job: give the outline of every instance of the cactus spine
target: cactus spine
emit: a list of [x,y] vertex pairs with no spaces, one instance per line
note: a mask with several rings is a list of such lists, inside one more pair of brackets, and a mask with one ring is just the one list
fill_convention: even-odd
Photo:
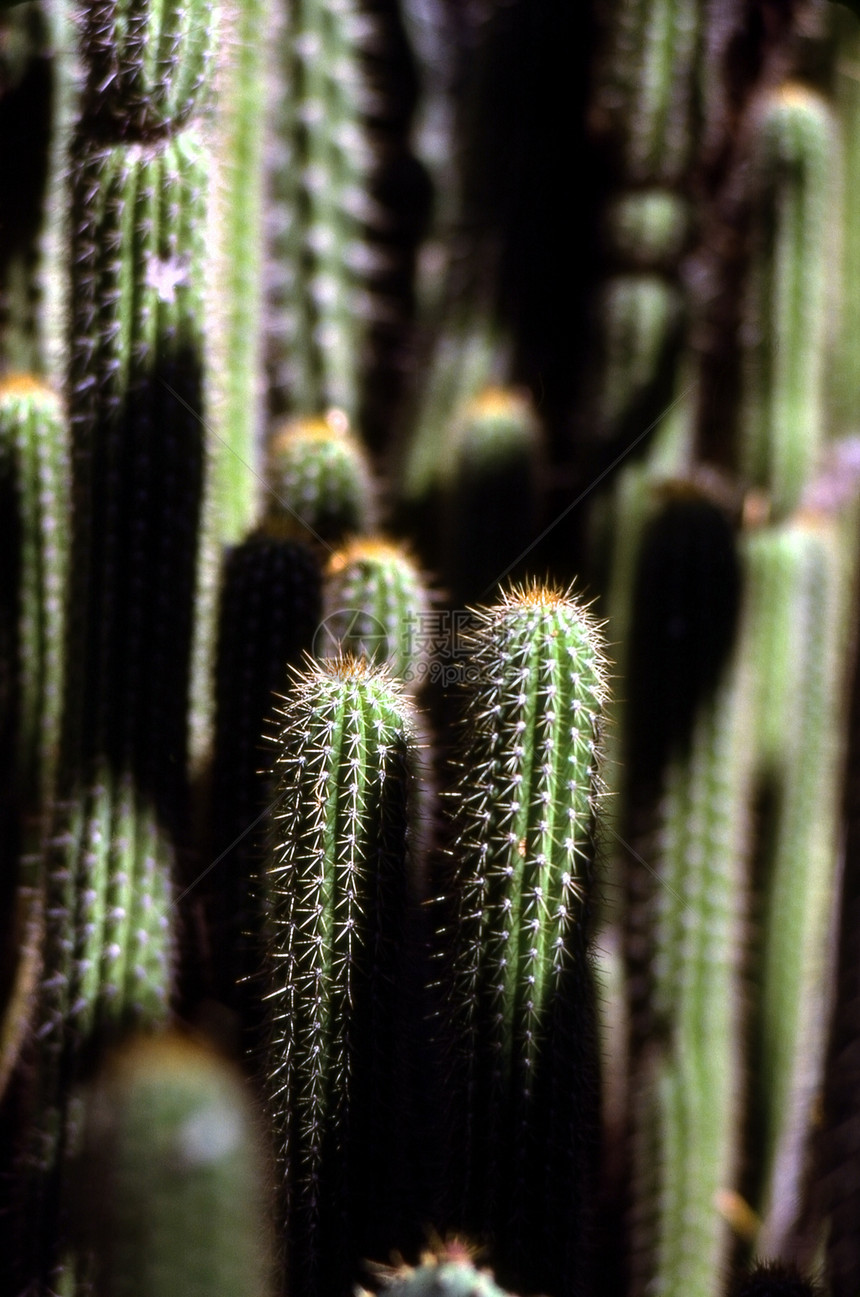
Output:
[[284,1174],[285,1244],[289,1279],[293,1293],[346,1292],[360,1256],[384,1255],[394,1245],[403,1211],[404,1130],[404,1068],[409,1039],[402,942],[416,885],[409,859],[410,780],[416,776],[410,708],[388,674],[363,662],[346,659],[312,668],[295,679],[283,712],[275,769],[278,784],[266,881],[271,899],[270,949],[274,1024],[268,1066],[268,1084],[275,1120],[278,1158]]
[[468,694],[465,735],[460,750],[463,771],[454,798],[456,828],[452,978],[453,1030],[462,1050],[463,1126],[453,1137],[463,1196],[457,1207],[464,1228],[491,1232],[497,1262],[529,1287],[585,1291],[588,1268],[586,1237],[593,1181],[596,1065],[588,937],[594,825],[599,789],[599,720],[606,693],[605,668],[597,627],[571,595],[536,585],[506,593],[501,603],[480,613],[472,660],[475,682]]

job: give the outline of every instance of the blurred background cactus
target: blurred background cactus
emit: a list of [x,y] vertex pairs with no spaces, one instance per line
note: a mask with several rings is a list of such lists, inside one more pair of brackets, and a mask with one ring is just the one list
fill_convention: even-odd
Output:
[[856,668],[860,467],[860,16],[830,0],[620,0],[576,6],[545,0],[22,0],[0,7],[0,1227],[0,1293],[13,1297],[228,1294],[346,1297],[363,1290],[639,1296],[860,1292],[860,690]]

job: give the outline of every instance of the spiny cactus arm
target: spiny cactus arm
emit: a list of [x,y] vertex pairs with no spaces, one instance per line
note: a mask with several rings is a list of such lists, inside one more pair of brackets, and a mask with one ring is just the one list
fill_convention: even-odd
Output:
[[109,129],[121,121],[124,134],[141,139],[167,128],[176,129],[200,108],[210,77],[214,51],[216,7],[212,0],[194,0],[190,3],[154,3],[150,0],[95,0],[79,13],[81,50],[88,69],[83,103],[85,116]]
[[290,419],[272,434],[267,450],[266,479],[268,490],[265,500],[263,526],[268,534],[319,544],[326,548],[343,543],[348,536],[367,532],[373,527],[376,513],[375,491],[367,456],[343,412],[332,408],[322,417]]
[[295,415],[313,416],[332,405],[344,409],[352,421],[359,413],[362,356],[368,316],[366,282],[371,260],[363,229],[371,214],[367,192],[374,163],[367,125],[370,97],[363,59],[372,26],[356,0],[303,0],[290,6],[279,39],[283,86],[271,167],[272,223],[267,280],[270,284],[270,385],[281,408]]
[[177,786],[165,764],[165,754],[184,767],[188,673],[204,447],[201,394],[207,157],[190,131],[181,134],[153,145],[85,146],[76,177],[70,414],[76,463],[71,605],[74,611],[66,712],[68,742],[79,744],[77,762],[109,753],[117,766],[134,767],[146,786],[170,801]]
[[646,1058],[637,1121],[634,1253],[638,1284],[654,1285],[667,1293],[718,1294],[730,1242],[728,1229],[717,1208],[718,1195],[735,1184],[740,1134],[740,1069],[741,1037],[739,955],[743,915],[748,735],[745,729],[748,707],[740,665],[730,663],[724,680],[697,717],[688,752],[676,755],[668,770],[656,858],[650,860],[658,875],[654,937],[654,1044]]
[[695,146],[698,111],[699,75],[705,8],[694,0],[664,0],[654,5],[641,0],[620,0],[611,7],[612,22],[602,62],[599,104],[609,115],[617,131],[621,166],[631,181],[674,184],[686,174]]
[[81,1146],[70,1181],[76,1251],[93,1269],[95,1290],[109,1297],[172,1297],[179,1292],[195,1297],[264,1297],[274,1291],[267,1171],[257,1120],[240,1074],[203,1045],[177,1035],[134,1038],[108,1059],[83,1093]]
[[755,106],[751,165],[752,181],[753,251],[743,330],[745,373],[745,396],[742,409],[740,463],[750,485],[769,489],[775,517],[783,517],[797,505],[822,445],[825,425],[825,369],[828,347],[828,319],[833,302],[832,275],[835,252],[836,171],[838,139],[831,109],[813,90],[792,82],[768,94]]
[[[470,1259],[446,1255],[449,1248],[445,1248],[441,1256],[422,1257],[420,1264],[416,1267],[402,1266],[387,1274],[383,1291],[389,1297],[508,1297],[495,1282],[492,1273],[485,1269],[477,1269]],[[371,1297],[368,1293],[359,1290],[359,1297]],[[452,1253],[463,1249],[449,1246]]]
[[68,496],[69,451],[67,426],[61,403],[54,392],[36,379],[23,376],[0,383],[0,472],[11,490],[12,517],[16,518],[19,569],[16,616],[19,624],[16,635],[19,721],[17,775],[31,812],[44,805],[52,790],[59,746],[64,658],[65,610],[64,605],[68,558],[69,503]]
[[394,677],[415,691],[426,681],[430,663],[427,649],[429,598],[419,570],[404,548],[381,538],[356,539],[331,556],[326,569],[321,643],[314,645],[318,656],[329,658],[348,653],[379,664],[386,662]]
[[222,543],[236,544],[244,537],[254,520],[263,413],[262,373],[264,144],[269,123],[268,64],[273,54],[260,34],[273,30],[273,0],[233,0],[223,7],[221,42],[222,54],[216,72],[214,123],[212,230],[216,248],[209,303],[213,318],[207,376],[207,407],[217,435],[208,504],[215,516],[213,526]]
[[[585,1285],[588,1268],[585,1219],[592,1187],[588,1151],[594,1071],[587,933],[593,852],[592,840],[599,788],[598,755],[599,718],[607,689],[598,629],[571,595],[537,585],[507,592],[500,604],[480,612],[472,659],[475,681],[469,688],[465,730],[459,754],[463,770],[453,801],[457,834],[451,998],[454,1036],[461,1042],[465,1110],[454,1142],[461,1196],[457,1209],[464,1227],[491,1232],[496,1257],[528,1286]],[[574,1132],[556,1107],[563,1089],[579,1114]],[[541,1174],[543,1190],[530,1177]]]
[[290,1284],[309,1295],[351,1282],[360,1255],[386,1255],[403,1208],[404,1150],[402,1068],[409,1037],[400,942],[407,920],[411,888],[408,860],[409,780],[415,765],[409,705],[386,672],[346,658],[333,664],[311,667],[295,680],[285,704],[275,771],[279,783],[268,862],[273,1029],[268,1061],[268,1087],[275,1119],[277,1156],[282,1170],[285,1243]]
[[[782,698],[771,692],[759,700],[759,718],[766,703],[781,720],[781,745],[764,753],[770,765],[761,767],[761,777],[771,796],[771,819],[765,843],[761,1013],[757,1045],[758,1111],[762,1138],[760,1200],[755,1204],[765,1222],[756,1246],[763,1254],[779,1255],[786,1246],[800,1206],[804,1170],[815,1100],[820,1085],[832,960],[828,954],[833,931],[837,872],[842,752],[839,721],[846,685],[844,666],[855,565],[845,547],[845,534],[835,518],[799,518],[755,539],[759,572],[769,557],[772,570],[781,561],[769,590],[765,568],[761,592],[780,604],[783,626],[788,632],[791,654],[783,660]],[[773,671],[774,653],[757,658],[761,670]]]

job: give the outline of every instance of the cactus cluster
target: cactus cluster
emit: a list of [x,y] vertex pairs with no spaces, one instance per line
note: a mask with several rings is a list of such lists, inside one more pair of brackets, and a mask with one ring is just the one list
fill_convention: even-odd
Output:
[[0,541],[0,1296],[423,1297],[586,1296],[855,1297],[860,1287],[860,1101],[857,595],[860,296],[860,18],[828,0],[757,6],[694,0],[614,0],[572,8],[530,0],[18,0],[0,15]]

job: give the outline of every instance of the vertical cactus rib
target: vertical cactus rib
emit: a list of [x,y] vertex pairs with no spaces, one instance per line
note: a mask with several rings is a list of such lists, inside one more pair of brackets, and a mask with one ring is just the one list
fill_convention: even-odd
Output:
[[455,795],[455,929],[452,933],[452,1007],[465,1075],[465,1130],[454,1137],[463,1198],[458,1207],[465,1228],[490,1232],[496,1259],[529,1288],[584,1291],[588,1273],[586,1220],[591,1203],[596,1082],[588,943],[589,894],[593,859],[592,835],[600,785],[598,768],[599,718],[606,694],[605,669],[597,627],[571,595],[536,585],[507,592],[500,604],[480,612],[472,660],[476,680],[467,697],[466,728],[460,754],[463,770]]
[[386,1255],[395,1242],[403,1207],[403,1065],[409,1046],[401,943],[413,885],[409,869],[409,781],[415,772],[410,708],[386,672],[349,658],[298,675],[285,703],[276,766],[278,801],[274,814],[267,880],[270,893],[273,1032],[268,1068],[279,1158],[284,1174],[285,1243],[290,1290],[296,1294],[346,1293],[360,1256]]
[[209,301],[212,319],[207,372],[207,407],[217,435],[209,496],[213,529],[222,543],[238,544],[253,523],[258,489],[256,467],[261,456],[263,409],[262,357],[263,347],[264,144],[268,127],[267,65],[272,56],[260,34],[272,29],[275,0],[229,0],[222,17],[222,55],[217,70],[215,87],[212,225],[215,245]]
[[37,380],[23,376],[0,383],[0,474],[7,500],[6,519],[16,532],[6,553],[19,570],[13,619],[17,620],[16,643],[19,721],[16,780],[20,779],[31,810],[46,803],[55,777],[60,735],[64,654],[64,604],[68,562],[69,501],[68,497],[69,449],[65,416],[56,393]]
[[352,421],[359,413],[363,349],[368,315],[366,284],[369,255],[363,232],[370,216],[368,190],[374,160],[368,132],[369,88],[362,63],[371,20],[355,0],[296,0],[288,7],[281,40],[284,92],[280,101],[271,174],[272,230],[270,240],[270,384],[281,408],[294,414],[312,416],[333,405],[343,409]]
[[831,109],[816,93],[799,84],[788,83],[757,104],[752,145],[752,181],[753,252],[744,323],[745,398],[742,413],[741,466],[750,484],[770,490],[775,516],[782,517],[796,507],[819,454],[825,429],[825,366],[828,338],[828,315],[832,306],[831,271],[836,248],[833,241],[837,138]]
[[76,247],[70,405],[76,473],[74,487],[72,673],[66,696],[68,741],[77,745],[78,765],[99,753],[136,774],[165,804],[176,797],[175,772],[184,768],[190,643],[204,449],[201,399],[204,248],[207,168],[205,154],[189,131],[156,145],[85,146],[75,181]]
[[757,731],[771,741],[758,750],[758,775],[770,806],[762,848],[761,1012],[756,1042],[756,1127],[761,1135],[759,1201],[755,1204],[765,1223],[756,1245],[763,1254],[777,1255],[787,1246],[800,1210],[814,1105],[820,1089],[831,963],[828,948],[833,929],[839,830],[841,748],[838,719],[846,684],[840,671],[847,633],[848,590],[852,578],[844,547],[844,533],[833,518],[801,516],[750,537],[748,559],[755,601],[750,603],[750,654],[767,676],[759,686],[756,702]]
[[92,1252],[95,1290],[107,1297],[229,1297],[263,1297],[272,1292],[272,1242],[269,1234],[266,1165],[256,1121],[240,1076],[208,1048],[176,1035],[137,1037],[109,1057],[83,1095],[81,1150],[73,1174],[75,1240],[80,1252]]
[[616,121],[623,169],[634,183],[657,182],[672,185],[684,176],[693,153],[699,112],[698,91],[699,54],[703,35],[703,6],[693,0],[665,0],[653,5],[644,0],[618,0],[611,8],[613,21],[605,54],[603,95],[605,106]]
[[263,526],[270,534],[327,544],[341,544],[348,536],[367,532],[373,526],[375,515],[374,487],[366,455],[342,411],[332,409],[324,417],[290,419],[276,430],[269,441],[266,468],[267,493]]
[[323,631],[322,642],[316,645],[318,656],[330,658],[346,653],[380,664],[387,663],[392,675],[415,691],[425,682],[430,668],[427,650],[428,626],[423,623],[431,605],[419,570],[402,547],[380,538],[356,539],[331,556],[325,573]]
[[142,139],[165,128],[177,129],[199,110],[210,76],[214,50],[216,8],[212,0],[193,0],[189,3],[154,3],[150,0],[94,0],[80,13],[81,51],[87,66],[87,82],[84,93],[84,112],[92,126],[111,135]]

